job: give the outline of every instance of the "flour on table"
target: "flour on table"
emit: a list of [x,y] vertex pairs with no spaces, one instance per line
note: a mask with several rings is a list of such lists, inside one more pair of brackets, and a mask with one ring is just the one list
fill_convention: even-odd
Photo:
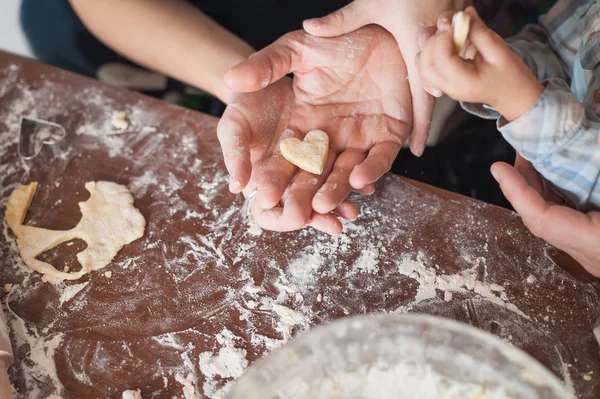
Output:
[[471,292],[477,294],[484,300],[504,307],[524,318],[529,319],[531,318],[511,303],[510,303],[503,287],[497,284],[479,281],[476,276],[477,265],[453,275],[438,275],[434,267],[428,266],[423,253],[419,253],[415,260],[406,255],[402,257],[398,265],[399,272],[414,279],[420,284],[413,302],[411,305],[415,305],[425,300],[437,297],[436,289],[451,293],[462,293]]
[[210,398],[223,398],[229,389],[231,382],[227,382],[224,386],[218,387],[215,377],[224,378],[237,378],[241,376],[248,365],[246,358],[246,350],[237,347],[235,341],[237,337],[231,333],[228,329],[224,328],[222,332],[217,335],[217,341],[221,347],[217,353],[209,352],[204,352],[200,354],[199,363],[200,368],[205,378],[205,382],[203,386],[204,395]]
[[84,282],[86,283],[74,284],[65,287],[62,291],[60,295],[59,301],[61,306],[65,303],[70,301],[78,294],[88,286],[90,282]]
[[197,399],[196,389],[194,385],[195,380],[194,375],[190,373],[185,379],[181,375],[177,375],[176,378],[179,383],[183,385],[182,391],[185,399]]
[[62,386],[59,381],[54,360],[54,355],[58,347],[62,342],[64,334],[60,333],[56,333],[50,336],[43,336],[33,327],[28,327],[23,319],[22,319],[12,311],[7,300],[7,307],[11,315],[9,324],[12,335],[16,341],[12,343],[18,348],[24,345],[29,345],[28,357],[32,363],[27,373],[24,374],[25,382],[32,389],[28,394],[29,397],[41,397],[42,393],[37,386],[36,381],[44,381],[46,386],[54,388],[55,394],[43,397],[47,399],[61,399]]

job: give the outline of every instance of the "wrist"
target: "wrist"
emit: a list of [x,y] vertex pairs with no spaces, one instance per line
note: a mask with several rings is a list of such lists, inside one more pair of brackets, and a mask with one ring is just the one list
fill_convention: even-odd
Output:
[[518,87],[513,90],[508,90],[500,97],[496,99],[489,104],[501,114],[506,120],[510,122],[518,118],[522,115],[535,104],[542,94],[544,90],[544,86],[536,80],[528,82],[525,86]]
[[224,103],[228,104],[233,93],[225,84],[224,79],[226,72],[234,66],[246,60],[254,51],[251,47],[243,43],[244,44],[234,48],[227,54],[223,54],[217,65],[209,71],[205,71],[205,73],[210,73],[208,84],[209,86],[208,91]]

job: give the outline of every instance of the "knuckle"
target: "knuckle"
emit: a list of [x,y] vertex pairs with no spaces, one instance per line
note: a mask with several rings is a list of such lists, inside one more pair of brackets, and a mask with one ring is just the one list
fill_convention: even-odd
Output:
[[337,26],[343,26],[347,18],[346,17],[346,12],[348,12],[344,9],[341,9],[331,15],[333,20]]
[[533,235],[539,238],[543,237],[545,231],[546,225],[543,218],[530,218],[524,217],[526,218],[522,218],[524,224],[530,231]]

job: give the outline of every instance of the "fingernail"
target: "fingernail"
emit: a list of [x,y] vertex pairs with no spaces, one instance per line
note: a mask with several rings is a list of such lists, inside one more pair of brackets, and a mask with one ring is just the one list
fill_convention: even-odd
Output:
[[443,95],[442,91],[436,88],[427,88],[426,91],[433,96],[437,98],[441,97]]
[[421,144],[416,145],[414,149],[412,147],[411,150],[412,152],[415,156],[420,157],[423,153],[425,149],[425,143],[419,143]]
[[322,24],[323,26],[323,22],[322,20],[317,18],[318,19],[313,19],[305,20],[304,23],[305,26],[308,25],[315,30],[321,28]]
[[497,169],[493,166],[492,166],[490,171],[495,180],[499,183],[500,183]]
[[229,186],[230,188],[230,192],[235,193],[237,193],[241,191],[241,182],[238,180],[237,180],[230,178]]

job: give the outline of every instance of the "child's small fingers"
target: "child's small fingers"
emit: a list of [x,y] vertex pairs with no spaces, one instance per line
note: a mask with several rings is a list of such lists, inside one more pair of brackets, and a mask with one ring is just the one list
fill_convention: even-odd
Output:
[[439,16],[437,23],[437,26],[438,30],[443,31],[447,31],[451,29],[452,25],[452,22],[453,12],[449,10],[444,12]]
[[450,29],[446,31],[439,31],[436,35],[435,47],[434,51],[436,56],[440,58],[441,60],[445,60],[451,57],[455,56],[455,52],[453,40],[453,33]]
[[504,48],[506,45],[502,38],[496,33],[484,24],[474,7],[469,7],[464,11],[470,15],[471,19],[468,39],[477,52],[481,54],[483,58],[492,63],[498,61],[499,54],[498,50]]
[[448,49],[448,41],[451,41],[451,34],[439,32],[433,37],[432,37],[423,50],[417,57],[417,64],[422,80],[424,90],[436,97],[441,96],[445,86],[449,83],[446,79],[445,66],[454,55],[451,49],[452,43]]
[[468,40],[467,38],[467,42],[465,46],[466,48],[464,51],[464,58],[467,59],[471,60],[474,59],[477,53],[477,52],[476,48]]

